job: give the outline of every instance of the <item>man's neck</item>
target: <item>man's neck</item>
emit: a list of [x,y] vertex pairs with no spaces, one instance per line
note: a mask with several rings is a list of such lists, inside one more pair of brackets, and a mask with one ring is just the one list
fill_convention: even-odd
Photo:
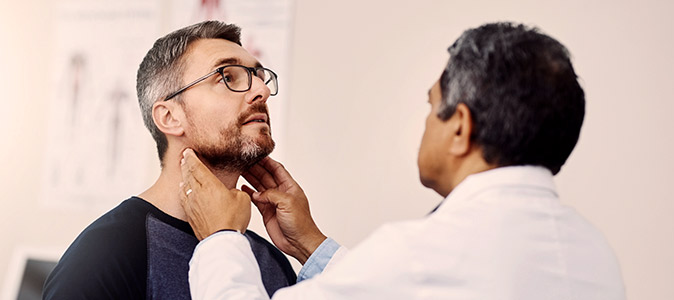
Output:
[[[180,166],[180,158],[168,159],[169,155],[167,154],[164,161],[164,166],[158,179],[152,186],[138,196],[152,204],[164,212],[178,219],[186,221],[186,215],[180,203],[180,194],[182,191],[179,184],[183,181]],[[227,188],[231,189],[235,187],[240,174],[221,170],[212,171],[215,175]]]

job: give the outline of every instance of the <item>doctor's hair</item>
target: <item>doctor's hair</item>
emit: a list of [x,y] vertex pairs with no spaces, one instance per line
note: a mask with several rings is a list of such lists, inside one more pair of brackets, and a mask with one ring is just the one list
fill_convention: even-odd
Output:
[[[163,168],[163,158],[166,152],[168,145],[166,137],[157,127],[153,120],[152,113],[152,106],[157,101],[163,101],[170,93],[174,92],[183,85],[182,78],[184,70],[184,55],[194,41],[202,39],[224,39],[240,45],[240,30],[238,26],[217,21],[205,21],[175,31],[157,40],[145,56],[138,69],[136,89],[139,103],[145,126],[147,127],[156,143],[158,153],[161,165]],[[181,95],[177,95],[174,101],[180,101]]]
[[449,49],[450,59],[440,79],[442,102],[438,115],[439,119],[446,120],[453,115],[458,103],[463,103],[469,108],[474,124],[471,140],[482,148],[485,162],[501,166],[524,165],[536,165],[548,168],[553,174],[557,174],[577,143],[585,112],[585,96],[572,65],[568,50],[556,40],[542,33],[538,29],[511,23],[490,23],[464,32]]

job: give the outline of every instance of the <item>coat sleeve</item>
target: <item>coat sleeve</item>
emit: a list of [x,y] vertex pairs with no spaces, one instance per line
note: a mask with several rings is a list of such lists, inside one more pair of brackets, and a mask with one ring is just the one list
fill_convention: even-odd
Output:
[[[397,269],[405,264],[393,263],[393,257],[398,257],[405,248],[393,242],[393,248],[385,247],[383,241],[396,236],[394,231],[389,234],[379,234],[377,238],[371,239],[361,245],[359,250],[347,251],[343,246],[338,249],[324,268],[322,273],[289,287],[278,290],[273,296],[273,300],[294,299],[380,299],[409,298],[408,295],[390,288],[391,282],[399,282],[403,273]],[[269,299],[263,289],[259,271],[249,245],[241,234],[234,232],[220,232],[205,239],[196,248],[190,264],[189,279],[193,299]]]
[[190,261],[189,280],[192,299],[269,299],[262,282],[260,272],[254,255],[246,238],[239,233],[225,231],[209,236],[198,244]]

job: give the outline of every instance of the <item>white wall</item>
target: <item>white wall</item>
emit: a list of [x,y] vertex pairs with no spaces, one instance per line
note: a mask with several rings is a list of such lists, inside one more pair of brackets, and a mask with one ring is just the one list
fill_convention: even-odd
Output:
[[[669,216],[674,209],[668,186],[674,166],[674,122],[668,117],[674,109],[671,94],[674,45],[672,36],[674,4],[663,1],[620,2],[610,1],[464,1],[406,1],[397,5],[390,1],[325,1],[297,0],[291,74],[281,74],[281,78],[291,81],[287,106],[286,140],[281,142],[286,154],[284,163],[308,193],[316,220],[324,231],[347,245],[354,245],[382,222],[422,216],[442,199],[420,185],[417,178],[416,155],[427,111],[426,94],[448,58],[446,49],[463,30],[488,21],[511,20],[537,25],[569,47],[587,95],[586,121],[576,150],[556,180],[563,200],[573,206],[604,232],[620,258],[629,299],[674,299],[674,219]],[[38,203],[49,92],[41,80],[40,70],[48,70],[52,0],[0,1],[0,126],[5,134],[0,149],[1,222],[0,285],[6,278],[11,254],[19,247],[64,249],[81,230],[104,211],[91,209],[78,211],[43,209]]]

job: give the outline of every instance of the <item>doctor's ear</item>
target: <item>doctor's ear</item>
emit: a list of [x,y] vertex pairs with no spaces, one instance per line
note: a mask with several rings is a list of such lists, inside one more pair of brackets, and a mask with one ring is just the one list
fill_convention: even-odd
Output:
[[152,116],[155,124],[161,132],[167,135],[180,136],[184,135],[183,121],[185,116],[182,107],[174,101],[161,101],[161,100],[154,103],[152,109]]
[[464,103],[459,103],[454,113],[450,119],[448,124],[451,128],[451,137],[452,142],[449,151],[454,155],[461,156],[469,153],[471,146],[471,137],[474,129],[473,126],[474,126],[470,110]]

